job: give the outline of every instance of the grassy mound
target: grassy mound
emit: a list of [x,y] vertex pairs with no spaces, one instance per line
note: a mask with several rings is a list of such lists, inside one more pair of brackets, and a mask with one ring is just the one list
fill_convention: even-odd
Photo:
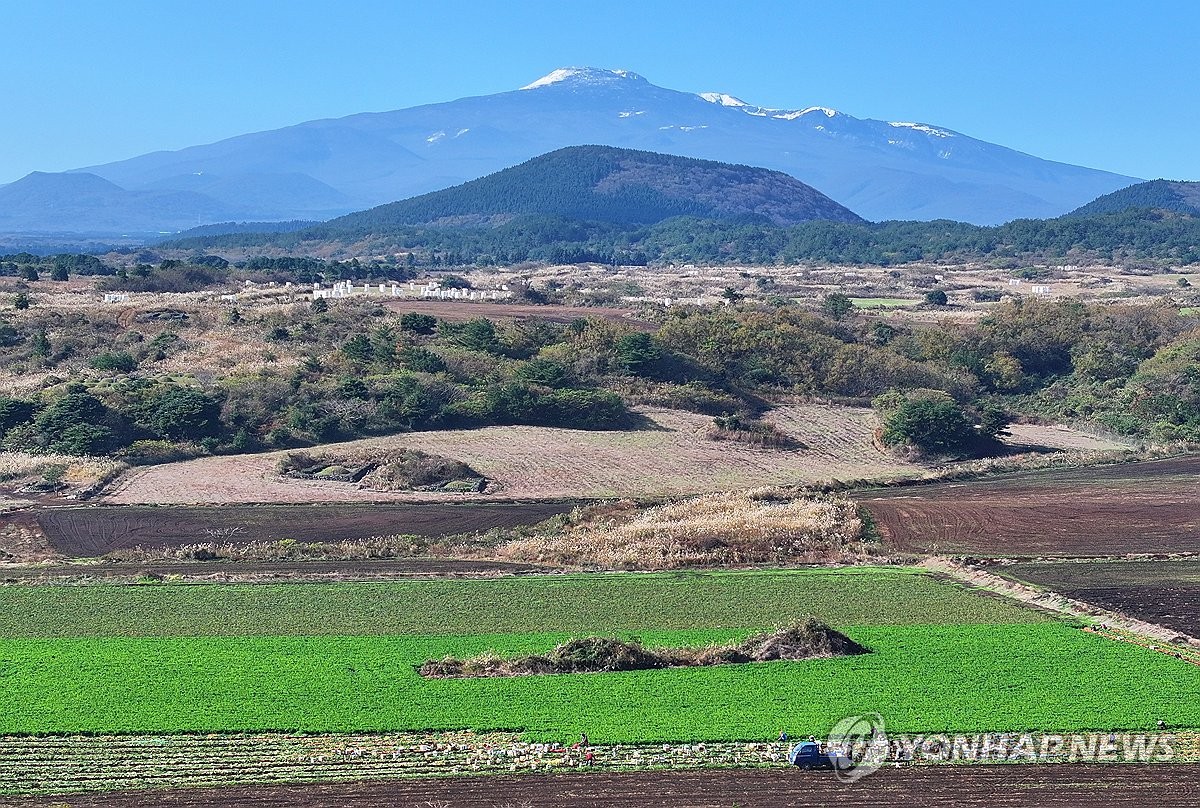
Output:
[[424,678],[470,678],[644,670],[675,667],[690,667],[726,664],[837,657],[867,653],[868,649],[814,617],[810,616],[781,629],[753,636],[738,644],[693,648],[647,649],[640,641],[594,636],[571,639],[558,645],[548,654],[506,658],[490,653],[467,659],[448,657],[438,660],[428,660],[416,668]]

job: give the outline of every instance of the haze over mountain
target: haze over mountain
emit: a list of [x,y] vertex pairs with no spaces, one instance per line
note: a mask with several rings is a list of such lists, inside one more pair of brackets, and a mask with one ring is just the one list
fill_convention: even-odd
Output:
[[861,217],[789,175],[770,170],[604,146],[567,147],[465,184],[337,218],[320,227],[325,232],[347,231],[378,232],[399,226],[424,224],[471,225],[502,224],[519,216],[542,215],[621,224],[651,224],[676,216],[749,221],[785,226],[818,219],[845,222],[862,222]]
[[1200,182],[1176,181],[1157,179],[1130,186],[1100,197],[1072,212],[1071,216],[1085,216],[1121,212],[1132,209],[1166,210],[1193,216],[1200,216]]
[[[788,110],[763,108],[722,93],[689,93],[658,87],[631,71],[564,67],[518,90],[405,109],[322,120],[77,170],[97,175],[132,193],[173,191],[197,194],[186,226],[231,219],[314,219],[378,205],[471,180],[566,146],[593,143],[765,167],[788,173],[869,219],[952,219],[980,223],[1059,215],[1136,180],[1107,172],[1043,160],[930,124],[859,119],[821,106]],[[52,205],[31,206],[20,201],[0,204],[0,228],[63,231],[110,218],[130,231],[145,220],[75,211],[71,217]],[[149,230],[180,227],[167,215]]]

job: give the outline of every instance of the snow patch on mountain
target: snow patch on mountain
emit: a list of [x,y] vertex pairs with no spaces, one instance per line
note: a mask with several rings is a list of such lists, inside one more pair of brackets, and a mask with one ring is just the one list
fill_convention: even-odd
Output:
[[708,102],[728,107],[747,107],[751,105],[740,99],[724,93],[707,92],[705,93],[700,93],[699,97]]
[[956,134],[948,130],[936,128],[925,124],[910,122],[888,122],[890,126],[897,128],[906,128],[925,133],[940,138],[951,138],[956,136]]
[[565,82],[574,84],[591,85],[607,83],[623,80],[645,81],[643,77],[631,71],[618,69],[607,69],[588,67],[569,67],[557,69],[527,85],[519,89],[524,90],[532,90]]

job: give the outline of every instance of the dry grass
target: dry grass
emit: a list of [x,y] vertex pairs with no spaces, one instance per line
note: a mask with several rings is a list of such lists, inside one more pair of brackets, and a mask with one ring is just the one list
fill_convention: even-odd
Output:
[[114,478],[127,468],[125,464],[112,458],[100,457],[82,457],[54,454],[34,454],[22,452],[0,452],[0,482],[29,481],[40,479],[60,480],[67,488],[77,492],[85,492],[96,489]]
[[345,561],[412,558],[434,555],[446,557],[452,554],[446,547],[431,544],[420,536],[390,535],[364,539],[323,542],[300,542],[290,539],[271,541],[236,541],[235,535],[224,541],[220,535],[209,541],[179,546],[119,548],[104,556],[107,561],[137,563],[156,561],[207,561],[222,560],[234,562],[299,561]]
[[106,556],[111,561],[197,560],[268,561],[389,559],[423,557],[453,560],[519,562],[566,569],[652,570],[761,564],[848,563],[880,558],[880,548],[864,539],[864,526],[855,505],[845,498],[825,495],[803,495],[781,489],[767,488],[748,491],[705,495],[656,506],[640,507],[629,500],[581,507],[537,525],[436,539],[403,535],[379,536],[361,540],[319,542],[277,541],[239,541],[232,535],[184,546],[120,549]]
[[822,562],[857,559],[869,554],[871,549],[863,542],[863,524],[853,503],[838,497],[793,498],[772,488],[706,495],[639,511],[633,508],[611,509],[595,518],[577,517],[575,524],[553,534],[515,539],[486,551],[489,558],[576,567],[596,567],[614,569],[669,569],[695,566]]

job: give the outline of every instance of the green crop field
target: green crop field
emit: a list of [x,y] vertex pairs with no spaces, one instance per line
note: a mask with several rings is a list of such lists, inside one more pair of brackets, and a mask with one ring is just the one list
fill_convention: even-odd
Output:
[[[845,715],[879,711],[896,732],[1151,728],[1159,717],[1179,726],[1200,726],[1200,678],[1193,667],[1162,654],[1107,640],[1028,610],[910,570],[861,568],[839,571],[570,576],[370,584],[29,587],[0,587],[0,734],[250,731],[520,730],[533,739],[567,741],[584,730],[598,742],[764,739],[788,731],[820,734]],[[428,658],[494,651],[506,654],[538,652],[581,632],[633,634],[652,645],[699,645],[735,639],[806,612],[815,612],[872,649],[870,654],[848,658],[615,673],[458,680],[422,680],[412,667]]]
[[852,297],[850,302],[857,308],[896,308],[916,305],[922,301],[914,299],[884,298],[878,297],[874,298]]
[[768,628],[809,613],[835,624],[972,623],[1032,622],[1044,617],[1000,599],[981,597],[911,568],[857,568],[725,573],[699,572],[568,575],[472,580],[444,579],[381,583],[198,585],[0,587],[0,637],[334,635],[443,635],[553,631],[602,633],[624,631],[741,628]]

